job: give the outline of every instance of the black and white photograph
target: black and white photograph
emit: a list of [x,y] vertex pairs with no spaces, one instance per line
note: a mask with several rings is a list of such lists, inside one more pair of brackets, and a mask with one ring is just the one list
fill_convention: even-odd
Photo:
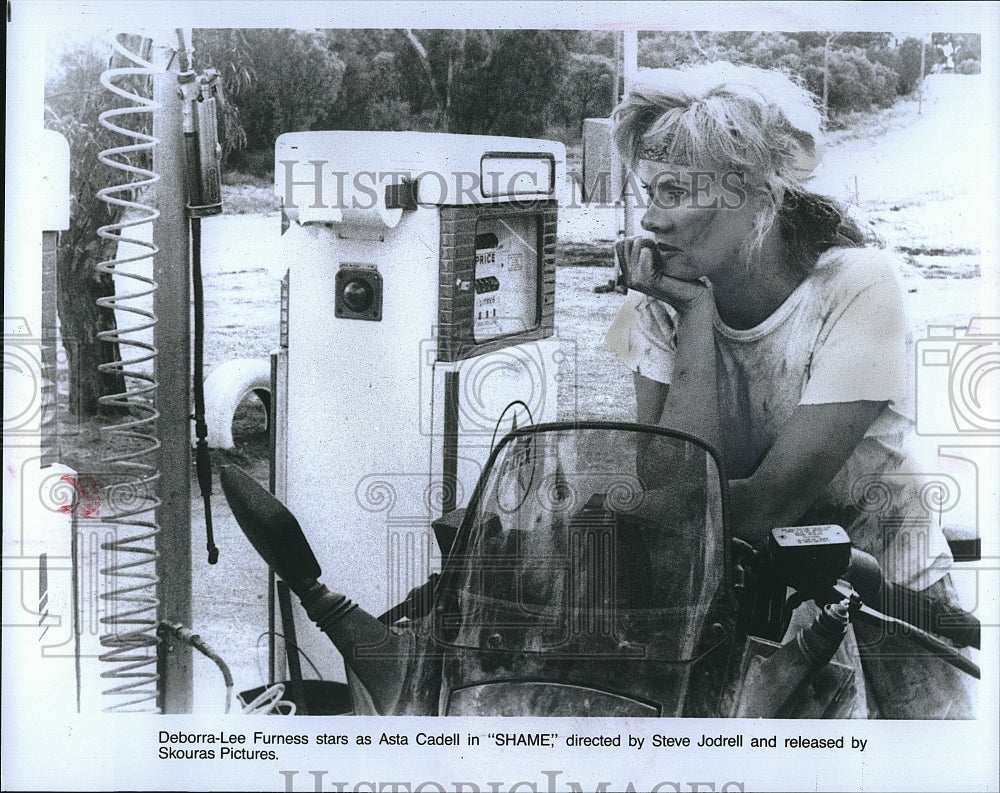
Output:
[[1000,6],[992,3],[336,2],[291,3],[14,0],[8,3],[4,317],[2,790],[545,791],[1000,791]]

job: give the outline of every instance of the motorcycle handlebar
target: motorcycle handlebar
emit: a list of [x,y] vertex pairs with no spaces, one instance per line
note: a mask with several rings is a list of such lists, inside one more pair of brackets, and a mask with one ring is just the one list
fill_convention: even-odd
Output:
[[[953,646],[942,639],[908,622],[885,614],[858,600],[853,600],[850,607],[851,620],[878,626],[896,626],[901,628],[908,637],[937,657],[977,679],[981,677],[980,667],[961,653]],[[852,587],[834,586],[821,599],[825,602],[839,602],[845,599],[851,600],[851,594],[856,595]]]
[[981,632],[979,620],[970,613],[901,584],[886,581],[876,560],[871,555],[857,549],[852,549],[850,566],[843,577],[849,582],[865,604],[893,619],[924,632],[946,638],[959,647],[970,647],[980,648]]

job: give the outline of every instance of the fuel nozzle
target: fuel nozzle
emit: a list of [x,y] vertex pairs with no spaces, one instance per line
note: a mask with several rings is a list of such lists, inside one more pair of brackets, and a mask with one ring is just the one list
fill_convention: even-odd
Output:
[[220,110],[222,98],[218,72],[212,68],[198,75],[188,63],[182,63],[182,70],[177,75],[178,88],[182,102],[182,128],[185,152],[185,180],[188,214],[192,219],[220,214],[222,210],[221,175],[222,148],[220,142]]

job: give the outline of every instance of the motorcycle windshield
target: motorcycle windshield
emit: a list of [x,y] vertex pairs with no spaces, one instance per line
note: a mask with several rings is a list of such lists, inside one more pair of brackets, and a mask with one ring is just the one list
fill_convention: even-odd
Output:
[[497,448],[450,557],[439,604],[439,639],[454,647],[578,658],[630,658],[674,662],[690,661],[705,650],[705,623],[713,601],[718,602],[727,578],[721,476],[713,455],[696,440],[639,425],[542,425],[508,435]]

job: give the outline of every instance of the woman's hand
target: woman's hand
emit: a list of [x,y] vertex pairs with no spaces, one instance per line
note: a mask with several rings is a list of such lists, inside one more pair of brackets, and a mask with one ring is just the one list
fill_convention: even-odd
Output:
[[682,315],[696,307],[711,308],[713,300],[710,282],[704,279],[689,281],[667,275],[664,271],[662,261],[654,240],[647,237],[630,237],[616,243],[615,250],[618,265],[628,287],[668,303]]
[[[686,281],[663,273],[663,264],[653,240],[636,236],[616,243],[616,256],[628,286],[669,304],[676,310],[679,320],[675,336],[676,349],[669,388],[665,388],[661,415],[655,419],[659,426],[688,433],[704,439],[715,448],[722,448],[722,435],[719,421],[716,376],[716,353],[713,326],[715,307],[711,285],[704,279]],[[648,482],[656,481],[659,462],[651,456],[641,461]]]

